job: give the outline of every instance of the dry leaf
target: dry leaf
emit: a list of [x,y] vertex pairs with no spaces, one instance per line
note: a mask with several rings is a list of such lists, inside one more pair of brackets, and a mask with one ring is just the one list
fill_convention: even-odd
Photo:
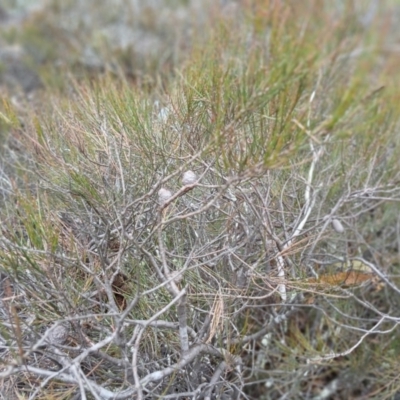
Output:
[[207,344],[210,343],[213,338],[218,330],[224,310],[224,305],[222,296],[219,294],[220,295],[216,297],[211,311],[212,317],[209,335],[207,340],[206,341]]
[[322,275],[317,279],[311,278],[306,281],[313,284],[324,284],[330,286],[354,286],[372,279],[374,276],[373,274],[356,271],[350,270],[352,271],[340,272],[333,274],[326,274]]

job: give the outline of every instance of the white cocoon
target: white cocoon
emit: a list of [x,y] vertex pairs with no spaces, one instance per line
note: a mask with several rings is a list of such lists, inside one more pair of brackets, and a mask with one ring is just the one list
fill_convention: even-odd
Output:
[[196,175],[193,171],[189,170],[190,171],[186,171],[183,175],[182,180],[183,185],[190,185],[194,184],[197,180],[197,176]]
[[333,219],[332,221],[332,225],[335,231],[339,233],[343,233],[344,232],[344,228],[340,221],[336,219]]
[[172,196],[172,192],[169,190],[165,188],[161,188],[158,193],[158,197],[159,203],[160,205],[164,205]]

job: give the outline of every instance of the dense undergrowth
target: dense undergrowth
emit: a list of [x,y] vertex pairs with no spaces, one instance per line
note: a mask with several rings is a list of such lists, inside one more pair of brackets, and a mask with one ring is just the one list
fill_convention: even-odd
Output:
[[[171,2],[158,9],[151,4],[121,16],[121,7],[103,15],[105,3],[96,9],[105,26],[128,27],[135,40],[120,48],[106,35],[92,28],[90,13],[68,25],[60,16],[77,17],[78,2],[70,1],[35,13],[20,30],[7,29],[8,45],[22,44],[42,84],[26,98],[9,86],[0,106],[1,133],[7,141],[2,149],[0,265],[2,302],[0,325],[2,399],[155,399],[159,398],[222,399],[393,399],[400,390],[398,361],[400,197],[398,76],[394,25],[399,12],[395,1],[365,8],[357,2],[283,1],[228,2],[223,7],[204,2],[202,10],[193,2]],[[160,51],[137,51],[147,34],[160,41]],[[97,52],[96,69],[81,58],[88,50]],[[29,57],[43,50],[39,65]]]

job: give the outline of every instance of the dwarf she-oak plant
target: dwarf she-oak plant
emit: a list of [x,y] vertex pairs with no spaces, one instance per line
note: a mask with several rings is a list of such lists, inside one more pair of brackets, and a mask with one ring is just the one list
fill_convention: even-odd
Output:
[[[30,398],[70,394],[106,399],[191,397],[196,398],[279,398],[283,395],[322,397],[321,378],[332,395],[343,398],[355,396],[338,370],[367,376],[382,360],[382,352],[374,351],[396,340],[398,283],[392,276],[396,271],[396,242],[399,165],[394,149],[397,103],[375,84],[374,57],[354,55],[371,38],[354,13],[323,4],[288,2],[255,2],[253,6],[239,5],[240,13],[222,14],[210,22],[210,41],[195,41],[186,62],[162,86],[152,91],[110,75],[92,82],[74,82],[67,98],[50,97],[52,105],[28,115],[22,134],[33,168],[25,172],[25,182],[14,188],[1,213],[0,255],[4,305],[0,320],[2,355],[1,378],[8,393],[25,384]],[[356,386],[365,393],[390,392],[383,379],[370,386],[360,379]],[[395,344],[387,352],[386,362],[397,372]]]

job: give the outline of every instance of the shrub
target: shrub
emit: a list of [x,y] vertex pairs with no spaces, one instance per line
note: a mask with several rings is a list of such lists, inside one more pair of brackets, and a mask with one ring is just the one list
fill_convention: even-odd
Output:
[[241,5],[242,16],[236,16],[237,27],[233,33],[229,17],[218,17],[207,45],[194,45],[184,65],[164,87],[146,91],[114,76],[104,76],[94,81],[72,81],[69,96],[49,95],[51,106],[29,113],[21,133],[31,167],[19,173],[23,180],[7,195],[2,213],[0,252],[4,307],[0,321],[3,365],[1,373],[5,393],[32,398],[95,398],[100,399],[189,398],[313,398],[388,395],[397,391],[397,307],[398,231],[399,171],[396,153],[397,105],[390,94],[374,82],[374,57],[354,54],[370,40],[362,24],[350,10],[339,11],[326,4],[309,9],[294,2],[256,2],[253,8]]

